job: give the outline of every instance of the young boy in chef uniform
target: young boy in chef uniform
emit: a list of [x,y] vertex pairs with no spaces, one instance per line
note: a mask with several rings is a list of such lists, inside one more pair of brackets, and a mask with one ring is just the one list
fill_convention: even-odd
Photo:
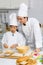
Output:
[[[28,8],[26,4],[24,3],[23,2],[20,6],[18,13],[18,14],[17,18],[18,20],[22,25],[22,31],[24,34],[28,44],[31,43],[33,44],[30,45],[35,45],[33,43],[35,43],[36,49],[36,51],[39,51],[41,47],[42,49],[42,39],[41,32],[39,24],[39,21],[35,18],[29,18],[28,15]],[[34,41],[35,41],[36,42],[34,42]]]
[[2,40],[2,44],[3,48],[6,48],[4,49],[8,48],[12,48],[13,49],[18,46],[22,46],[25,45],[25,41],[26,43],[25,39],[22,34],[16,31],[18,26],[16,17],[16,13],[12,13],[9,17],[10,21],[9,23],[10,31],[5,33],[3,36]]

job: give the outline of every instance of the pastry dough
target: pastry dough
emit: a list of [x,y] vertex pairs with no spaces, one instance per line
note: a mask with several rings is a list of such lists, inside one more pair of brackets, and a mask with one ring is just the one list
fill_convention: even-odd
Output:
[[19,53],[15,53],[10,56],[15,56],[22,57],[23,55]]
[[14,52],[11,50],[7,50],[6,49],[5,54],[12,54]]

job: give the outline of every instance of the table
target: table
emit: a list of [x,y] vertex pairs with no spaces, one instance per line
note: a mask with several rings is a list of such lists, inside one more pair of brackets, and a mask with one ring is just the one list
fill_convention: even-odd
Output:
[[[16,60],[18,59],[13,58],[9,58],[3,57],[2,59],[0,56],[0,65],[16,65]],[[42,65],[39,61],[37,64],[38,65]]]
[[[0,65],[16,65],[16,59],[12,59],[0,58]],[[38,62],[37,65],[42,65],[42,64]]]

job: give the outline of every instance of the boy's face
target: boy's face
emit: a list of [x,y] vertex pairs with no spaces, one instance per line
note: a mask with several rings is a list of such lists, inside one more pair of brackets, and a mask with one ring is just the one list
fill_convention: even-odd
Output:
[[22,17],[18,16],[17,19],[21,24],[25,24],[27,21],[27,17]]
[[10,25],[10,31],[13,33],[15,33],[17,29],[17,26]]

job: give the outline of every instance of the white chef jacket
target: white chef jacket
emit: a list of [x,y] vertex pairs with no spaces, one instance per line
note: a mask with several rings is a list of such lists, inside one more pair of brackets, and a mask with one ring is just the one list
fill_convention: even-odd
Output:
[[[31,41],[31,44],[34,40],[33,40],[35,37],[35,41],[36,48],[38,48],[42,47],[42,39],[41,32],[38,20],[34,18],[28,18],[28,21],[26,22],[26,26],[22,25],[22,30],[28,40],[29,44]],[[34,37],[34,38],[33,38],[33,37]]]
[[11,31],[7,32],[3,35],[2,42],[2,46],[5,42],[9,47],[13,44],[18,44],[18,46],[22,46],[25,45],[26,40],[25,39],[22,34],[16,31],[14,34],[14,37]]

